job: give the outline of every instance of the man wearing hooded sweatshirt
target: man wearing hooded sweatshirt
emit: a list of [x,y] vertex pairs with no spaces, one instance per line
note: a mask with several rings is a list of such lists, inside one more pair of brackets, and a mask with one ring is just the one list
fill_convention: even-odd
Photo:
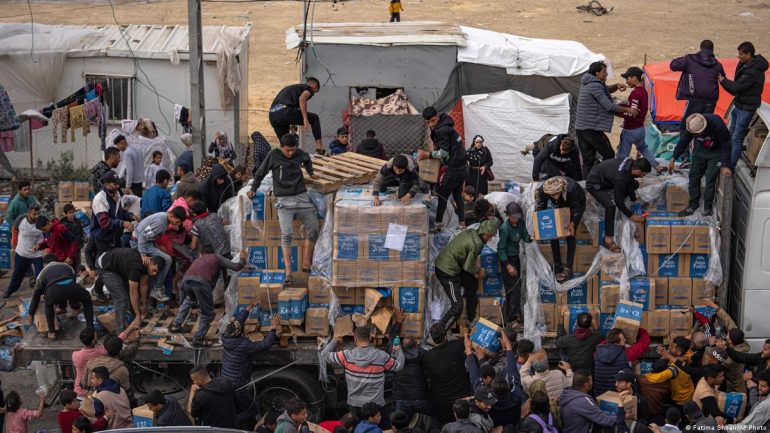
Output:
[[559,134],[546,143],[545,147],[537,153],[534,159],[533,166],[533,180],[538,181],[542,181],[555,176],[565,176],[573,179],[579,181],[583,179],[580,162],[580,154],[574,139],[567,134]]
[[457,399],[451,406],[451,408],[455,421],[447,423],[442,427],[441,433],[483,433],[483,431],[469,420],[471,402],[466,399]]
[[[363,405],[368,402],[373,402],[381,407],[385,407],[386,401],[384,396],[385,372],[390,371],[398,372],[402,370],[405,360],[403,352],[399,345],[393,348],[395,357],[371,345],[371,332],[368,326],[355,328],[354,335],[355,348],[339,351],[335,351],[342,340],[338,337],[333,338],[323,350],[322,355],[330,364],[340,366],[344,369],[348,392],[347,402],[351,411],[362,419],[360,412]],[[382,418],[383,428],[388,428],[390,421],[388,414],[384,413]]]
[[440,423],[447,423],[454,419],[452,415],[453,403],[459,398],[464,398],[471,394],[472,390],[464,362],[464,345],[462,339],[447,340],[446,329],[438,323],[434,323],[429,330],[430,338],[436,346],[425,354],[423,358],[423,367],[428,381],[436,417]]
[[588,70],[581,78],[581,86],[578,97],[575,128],[583,162],[582,175],[588,176],[593,166],[597,163],[597,151],[603,160],[614,158],[615,154],[609,139],[605,133],[611,132],[615,114],[624,113],[635,117],[640,111],[633,107],[624,107],[614,103],[610,95],[618,90],[623,91],[627,88],[624,84],[615,84],[608,87],[605,82],[608,76],[607,67],[603,61],[591,63]]
[[278,418],[274,433],[298,433],[305,427],[308,414],[307,405],[305,402],[295,398],[294,398],[286,402],[286,409]]
[[592,378],[589,372],[585,370],[577,370],[573,377],[572,387],[564,390],[559,402],[560,414],[562,421],[562,433],[583,433],[591,431],[594,426],[611,427],[615,425],[616,421],[616,417],[600,410],[592,397],[588,394],[593,386]]
[[264,339],[256,342],[252,341],[243,334],[245,322],[256,303],[256,298],[252,304],[238,312],[226,327],[221,339],[223,348],[221,377],[235,386],[236,390],[236,410],[238,414],[238,425],[242,428],[251,428],[254,424],[254,418],[258,407],[252,407],[255,400],[250,388],[238,390],[249,382],[251,373],[249,368],[243,367],[250,365],[254,354],[269,350],[273,345],[276,339],[276,330],[280,323],[280,315],[276,314],[271,319],[270,330]]
[[49,249],[51,254],[55,255],[57,261],[73,266],[78,258],[77,256],[79,252],[80,244],[79,240],[72,235],[64,224],[58,219],[49,220],[46,216],[41,215],[35,220],[36,228],[44,234],[44,242],[38,246],[40,250]]
[[461,315],[464,306],[463,297],[463,288],[465,292],[468,319],[471,323],[475,317],[477,300],[477,277],[483,277],[483,271],[476,263],[483,247],[497,232],[497,225],[495,221],[487,220],[481,223],[478,229],[466,229],[453,238],[439,254],[435,263],[435,270],[436,276],[450,301],[451,305],[439,322],[446,330],[450,329]]
[[214,164],[209,175],[198,187],[203,200],[206,204],[208,211],[212,213],[217,213],[221,205],[235,194],[233,183],[227,173],[226,169],[221,164]]
[[713,114],[719,95],[719,88],[718,79],[719,75],[724,75],[723,65],[718,61],[714,54],[714,43],[710,40],[703,40],[700,44],[700,50],[696,53],[673,59],[670,64],[671,71],[682,71],[677,88],[676,99],[687,101],[680,125],[680,140],[686,129],[685,120],[691,115],[696,113],[703,114]]
[[224,226],[218,215],[207,210],[206,205],[200,201],[192,202],[190,209],[193,215],[193,225],[189,232],[192,237],[190,246],[193,250],[207,246],[211,246],[214,253],[227,257],[231,257],[229,237],[225,234]]
[[629,368],[629,364],[641,358],[644,354],[650,344],[650,338],[648,332],[643,328],[639,328],[636,343],[626,347],[626,338],[623,331],[618,328],[613,328],[608,332],[605,342],[597,346],[595,356],[595,360],[594,373],[596,378],[594,392],[598,397],[607,391],[615,390],[615,376],[621,370]]
[[749,390],[750,400],[752,408],[749,414],[744,418],[740,424],[746,426],[759,426],[770,427],[770,399],[767,397],[770,392],[770,371],[766,370],[756,375],[756,383],[751,380],[747,381],[747,386]]
[[387,159],[383,145],[376,138],[376,133],[372,129],[365,132],[365,139],[361,141],[356,149],[356,153],[357,153],[374,158],[381,159]]
[[175,191],[172,197],[175,200],[185,197],[188,191],[195,190],[193,191],[198,191],[200,183],[193,172],[187,164],[179,164],[176,169],[176,174],[179,179],[175,187]]
[[736,68],[734,80],[727,79],[723,74],[718,77],[720,83],[727,92],[734,96],[731,114],[730,131],[732,147],[730,168],[734,168],[741,155],[744,140],[755,112],[761,105],[765,79],[765,74],[769,66],[768,61],[761,55],[756,54],[754,45],[750,42],[743,42],[738,47],[738,54],[739,62]]
[[35,205],[40,206],[38,201],[31,193],[31,182],[24,180],[18,182],[19,190],[15,197],[9,203],[5,218],[10,224],[14,224],[19,217],[26,214],[29,207]]
[[464,216],[464,203],[462,195],[464,183],[468,175],[467,154],[461,138],[455,129],[453,120],[445,113],[438,113],[434,107],[428,107],[423,110],[422,115],[429,127],[434,150],[430,153],[418,149],[418,159],[441,159],[446,169],[439,182],[436,192],[439,200],[436,215],[436,225],[441,226],[450,195],[454,201],[455,212],[462,227]]
[[101,366],[95,368],[91,371],[90,384],[96,391],[94,399],[99,401],[103,406],[104,412],[109,411],[114,411],[115,415],[108,422],[108,430],[133,427],[131,408],[128,397],[125,390],[115,381],[110,378],[110,373],[106,367]]
[[399,154],[387,161],[382,167],[375,178],[373,182],[372,192],[374,197],[374,205],[379,207],[380,203],[379,194],[385,192],[389,186],[398,186],[397,198],[401,200],[404,205],[408,205],[411,199],[419,192],[428,190],[427,185],[419,178],[417,165],[413,159],[407,155]]
[[153,427],[176,426],[191,426],[192,424],[186,412],[175,398],[166,398],[159,390],[155,389],[150,392],[144,399],[145,403],[154,414]]
[[599,321],[598,311],[589,313],[580,313],[577,318],[576,323],[576,327],[572,335],[568,335],[565,330],[564,324],[561,320],[562,314],[559,315],[560,319],[557,332],[556,346],[563,352],[574,371],[584,369],[589,371],[593,371],[594,364],[593,357],[595,349],[601,340],[601,337],[598,331]]
[[190,373],[193,384],[191,392],[195,394],[192,400],[190,413],[197,425],[224,428],[236,428],[235,390],[232,384],[224,379],[212,379],[205,367],[197,366],[192,369]]

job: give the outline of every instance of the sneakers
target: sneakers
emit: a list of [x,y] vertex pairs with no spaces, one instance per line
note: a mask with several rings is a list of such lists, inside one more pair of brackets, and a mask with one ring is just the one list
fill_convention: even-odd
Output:
[[164,288],[155,288],[150,292],[150,297],[151,297],[160,302],[165,302],[169,300],[170,298],[164,294]]
[[689,206],[687,208],[677,213],[678,217],[685,217],[693,215],[695,211],[698,208],[696,208]]
[[171,324],[168,329],[170,333],[180,333],[182,330],[182,326],[178,326],[174,324]]
[[705,217],[712,216],[713,212],[713,208],[707,207],[703,209],[702,215]]

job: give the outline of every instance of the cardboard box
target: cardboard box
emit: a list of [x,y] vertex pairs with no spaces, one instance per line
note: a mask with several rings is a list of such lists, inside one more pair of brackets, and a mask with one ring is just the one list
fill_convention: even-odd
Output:
[[310,305],[327,305],[331,303],[331,288],[323,282],[320,276],[314,275],[310,275],[308,278],[308,300]]
[[629,299],[634,302],[642,304],[644,311],[650,311],[655,309],[655,301],[656,287],[654,279],[642,278],[634,278],[629,281],[630,285],[629,292]]
[[381,209],[373,207],[359,207],[358,212],[357,223],[355,227],[358,234],[368,234],[379,233],[383,235],[385,234],[381,229]]
[[[417,284],[424,284],[424,280],[426,275],[426,261],[403,261],[399,262],[401,267],[401,279],[395,283],[402,284],[408,284],[412,285]],[[394,283],[389,285],[395,285]]]
[[385,334],[387,331],[392,318],[394,313],[394,309],[390,307],[381,307],[376,310],[369,318],[370,322],[375,326],[380,333]]
[[620,253],[616,254],[609,254],[605,255],[601,263],[601,279],[604,281],[619,281],[626,266],[624,255]]
[[669,329],[670,313],[668,309],[657,309],[653,311],[644,312],[643,314],[646,319],[644,328],[649,332],[650,336],[657,337],[666,337],[669,333]]
[[666,254],[671,252],[671,222],[666,220],[647,220],[646,237],[646,246],[648,254]]
[[558,324],[558,315],[560,311],[560,306],[553,304],[541,304],[543,311],[546,328],[546,332],[556,332]]
[[600,303],[600,310],[605,313],[615,313],[617,305],[620,300],[620,287],[618,283],[614,282],[604,282],[601,286],[599,295]]
[[408,336],[416,338],[422,338],[424,330],[424,325],[423,314],[417,313],[408,313],[405,315],[405,319],[401,326],[400,335],[402,337],[406,337]]
[[634,222],[635,226],[634,235],[634,239],[640,244],[646,244],[646,224],[643,222]]
[[570,213],[569,208],[554,208],[532,213],[532,217],[534,225],[534,229],[532,235],[533,239],[538,240],[546,240],[567,237],[567,228],[570,222]]
[[675,308],[669,310],[670,314],[669,327],[669,334],[676,336],[687,336],[691,333],[692,327],[692,313],[687,309],[681,309]]
[[382,300],[387,296],[382,292],[388,289],[366,288],[362,290],[357,288],[357,292],[364,292],[364,314],[367,318],[370,317],[375,310],[380,304]]
[[259,303],[262,309],[274,310],[278,310],[279,306],[279,295],[284,288],[285,275],[285,271],[281,270],[266,270],[262,272],[262,277],[259,289]]
[[135,428],[145,428],[152,427],[154,422],[154,412],[150,410],[147,404],[131,409],[132,415],[132,420]]
[[333,328],[334,334],[332,334],[336,337],[352,336],[354,327],[351,315],[341,315],[336,318]]
[[252,267],[258,269],[267,269],[271,266],[268,247],[262,246],[250,246],[252,247],[247,247],[248,257],[247,263]]
[[73,186],[73,197],[72,201],[90,201],[91,199],[92,185],[87,182],[75,182]]
[[657,307],[669,304],[668,303],[669,283],[669,279],[665,277],[656,277],[654,279],[656,288],[655,295],[655,306]]
[[[621,400],[620,393],[613,391],[607,391],[595,399],[600,410],[612,416],[617,415],[618,410],[621,406]],[[637,396],[631,396],[627,398],[623,407],[626,417],[635,420],[637,419]]]
[[267,197],[264,191],[257,191],[252,199],[248,199],[248,197],[240,196],[241,215],[242,215],[244,221],[254,220],[255,221],[264,221],[265,219]]
[[584,283],[565,292],[563,291],[556,294],[557,304],[562,305],[584,305],[598,302],[596,299],[596,290],[595,281],[599,278],[595,276],[587,279]]
[[351,287],[335,287],[332,289],[334,293],[338,299],[339,303],[345,305],[356,305],[356,289]]
[[259,303],[259,292],[262,281],[262,271],[243,271],[238,274],[238,278],[236,283],[237,291],[237,302],[239,306],[243,305],[244,307],[250,304],[253,300],[257,300]]
[[540,302],[546,304],[557,304],[557,298],[556,293],[552,287],[546,285],[541,283],[539,287]]
[[[548,242],[544,244],[539,244],[538,247],[541,253],[547,261],[549,265],[553,266],[554,262],[553,256],[553,252],[552,248]],[[566,245],[560,245],[560,256],[563,258],[561,259],[565,261],[567,252]]]
[[[412,263],[414,264],[422,262],[410,262],[391,261],[387,262],[378,262],[378,280],[375,286],[382,287],[389,287],[407,281],[415,281],[413,280],[408,280],[403,277],[403,263]],[[420,275],[424,276],[424,273]]]
[[682,272],[680,272],[680,276],[686,276],[694,278],[703,278],[706,274],[709,268],[709,256],[706,254],[687,254],[683,257],[682,264],[684,268]]
[[692,281],[692,294],[691,298],[693,302],[698,302],[704,299],[713,299],[715,295],[715,287],[711,284],[707,283],[707,281],[703,279],[699,278],[693,278]]
[[689,200],[688,185],[685,183],[672,184],[674,183],[667,183],[666,188],[666,212],[678,212],[686,208],[689,204]]
[[[590,268],[599,250],[599,248],[592,245],[576,245],[575,259],[573,272],[587,272]],[[562,260],[566,260],[565,256]]]
[[606,336],[609,331],[614,327],[615,321],[615,317],[614,313],[603,313],[605,312],[599,314],[599,332],[602,337]]
[[287,288],[280,292],[278,296],[278,301],[279,311],[282,317],[281,324],[288,325],[302,325],[305,318],[305,314],[308,307],[308,297],[307,288]]
[[581,240],[590,241],[594,246],[598,246],[598,244],[594,245],[594,241],[596,240],[592,237],[590,232],[584,220],[581,220],[577,227],[575,231],[575,239],[579,241]]
[[0,211],[4,214],[6,213],[11,200],[11,196],[7,195],[0,195]]
[[648,275],[658,277],[684,277],[688,276],[689,272],[686,268],[683,262],[684,255],[674,254],[649,254],[648,259]]
[[692,253],[697,254],[711,254],[710,226],[703,224],[697,223],[693,230],[692,241],[693,244]]
[[329,334],[329,308],[311,307],[306,310],[305,317],[305,333],[310,336],[325,337]]
[[502,332],[502,328],[489,320],[480,317],[474,331],[470,338],[472,342],[491,352],[497,352],[500,348],[500,342],[499,340]]
[[488,275],[483,278],[479,278],[478,283],[478,292],[479,294],[495,296],[503,294],[504,286],[503,281],[501,275]]
[[493,250],[487,246],[484,246],[479,257],[478,262],[479,266],[485,271],[485,275],[498,275],[501,273],[500,262],[497,252]]
[[618,303],[615,315],[615,322],[614,327],[623,330],[625,336],[629,343],[634,343],[636,340],[636,335],[642,319],[643,307],[641,304],[633,302],[621,300]]
[[[298,246],[290,246],[290,264],[292,273],[296,273],[301,271],[302,255],[302,248]],[[270,263],[275,267],[279,269],[285,269],[285,263],[283,255],[283,248],[279,246],[270,247]]]
[[481,297],[478,302],[479,310],[479,317],[480,317],[498,325],[503,325],[503,307],[505,298],[497,297]]
[[356,232],[358,213],[357,211],[358,207],[350,206],[335,206],[334,213],[334,232],[335,236],[342,233],[348,233],[355,234]]
[[385,244],[386,234],[374,234],[370,233],[364,238],[365,244],[363,249],[364,253],[363,259],[373,261],[381,261],[398,260],[398,252],[396,251],[385,248]]
[[60,181],[57,188],[58,194],[58,201],[61,203],[74,201],[74,182]]
[[743,418],[747,402],[746,399],[746,394],[735,392],[724,393],[726,392],[717,391],[717,403],[720,410],[729,417],[736,419],[741,419]]
[[688,278],[669,278],[668,291],[668,304],[673,305],[677,305],[683,307],[689,307],[692,303],[692,279]]
[[344,261],[334,260],[332,264],[332,286],[351,286],[356,284],[357,263],[353,261]]
[[427,237],[422,234],[413,232],[412,234],[408,232],[406,236],[403,248],[401,252],[396,252],[400,261],[424,261],[427,257]]
[[441,165],[441,161],[438,159],[424,159],[418,161],[418,169],[419,177],[426,182],[431,183],[438,183],[439,172]]
[[695,226],[688,221],[684,220],[680,220],[678,221],[671,221],[671,237],[670,246],[671,252],[676,252],[680,254],[688,254],[693,252],[694,244],[693,234],[694,232]]
[[421,314],[424,312],[425,304],[425,289],[420,287],[397,287],[393,289],[393,297],[394,305],[402,310],[405,314]]
[[354,282],[352,285],[356,286],[360,285],[372,287],[379,285],[379,268],[380,262],[363,260],[356,261],[356,270]]

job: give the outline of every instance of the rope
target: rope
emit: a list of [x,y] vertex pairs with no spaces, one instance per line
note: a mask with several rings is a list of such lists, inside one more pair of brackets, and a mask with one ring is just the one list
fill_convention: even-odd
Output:
[[609,9],[605,8],[598,0],[591,0],[590,2],[584,5],[577,6],[576,9],[583,11],[592,13],[597,16],[600,16],[608,14],[615,8],[611,6]]

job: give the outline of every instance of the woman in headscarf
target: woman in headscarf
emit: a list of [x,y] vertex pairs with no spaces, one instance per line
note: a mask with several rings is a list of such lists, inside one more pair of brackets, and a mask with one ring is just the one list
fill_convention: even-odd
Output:
[[570,208],[570,222],[567,229],[568,235],[566,239],[567,247],[567,255],[566,266],[562,264],[559,241],[558,239],[551,240],[551,245],[557,281],[561,283],[571,278],[576,248],[575,233],[584,213],[586,205],[586,198],[583,189],[574,179],[562,176],[548,178],[537,190],[536,202],[536,211],[544,210],[550,207],[555,208]]
[[484,144],[484,137],[477,135],[473,138],[473,142],[467,153],[469,164],[469,170],[466,184],[474,187],[477,195],[482,196],[488,194],[488,181],[494,179],[490,168],[493,163],[492,155],[488,148]]
[[238,158],[232,143],[226,133],[221,130],[217,130],[214,135],[208,149],[208,152],[218,158],[224,159],[231,164]]
[[216,213],[224,202],[235,195],[234,184],[232,180],[223,166],[219,164],[214,164],[209,175],[199,186],[199,190],[201,198],[206,205],[209,212]]

